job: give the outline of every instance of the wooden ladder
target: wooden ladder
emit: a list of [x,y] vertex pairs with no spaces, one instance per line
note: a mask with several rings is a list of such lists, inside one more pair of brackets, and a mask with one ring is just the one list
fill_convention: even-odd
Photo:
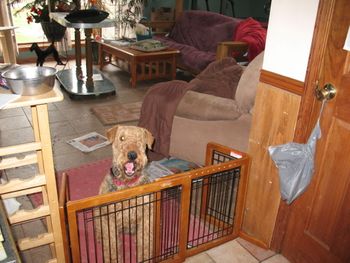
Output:
[[[26,250],[45,245],[50,245],[53,259],[49,260],[50,263],[56,262],[60,263],[65,262],[64,249],[61,226],[58,207],[58,200],[55,174],[53,162],[49,124],[47,103],[41,104],[37,104],[30,102],[32,113],[33,128],[35,140],[34,142],[0,148],[0,170],[21,167],[28,165],[37,164],[38,168],[38,173],[28,179],[13,179],[5,183],[0,185],[0,195],[2,199],[13,198],[35,193],[41,193],[43,198],[43,204],[36,208],[29,210],[22,209],[7,217],[10,225],[23,223],[34,220],[40,220],[45,219],[47,224],[47,232],[34,237],[27,237],[17,240],[17,246],[20,251]],[[19,102],[18,106],[23,105]]]

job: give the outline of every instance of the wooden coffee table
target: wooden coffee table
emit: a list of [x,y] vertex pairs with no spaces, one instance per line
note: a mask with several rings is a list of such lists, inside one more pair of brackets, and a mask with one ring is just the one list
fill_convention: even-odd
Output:
[[[118,46],[100,42],[99,45],[99,59],[100,69],[102,70],[105,65],[111,62],[111,57],[114,56],[118,60],[124,61],[128,63],[128,69],[131,75],[130,81],[132,89],[136,87],[136,82],[139,80],[149,80],[153,79],[162,78],[175,79],[176,75],[176,59],[180,51],[175,49],[169,48],[165,50],[152,52],[144,52],[132,49],[126,46]],[[109,61],[104,60],[106,55],[110,56],[109,57]]]

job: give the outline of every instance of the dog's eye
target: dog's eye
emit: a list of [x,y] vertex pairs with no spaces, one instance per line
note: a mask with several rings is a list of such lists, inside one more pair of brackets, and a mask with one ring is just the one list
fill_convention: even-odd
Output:
[[125,139],[125,137],[124,136],[120,136],[119,140],[120,138],[120,141],[124,141]]

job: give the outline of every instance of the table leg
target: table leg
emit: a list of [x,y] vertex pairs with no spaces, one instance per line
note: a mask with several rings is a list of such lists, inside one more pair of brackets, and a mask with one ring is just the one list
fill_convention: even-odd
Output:
[[81,62],[81,45],[80,30],[79,28],[75,28],[75,47],[76,71],[76,76],[78,80],[80,80],[82,75]]
[[176,55],[174,55],[172,56],[171,69],[171,78],[172,80],[176,79]]
[[[39,129],[39,125],[40,121],[38,117],[38,112],[37,110],[38,106],[33,106],[31,107],[32,111],[32,121],[33,125],[34,137],[36,142],[41,142],[40,134]],[[37,151],[38,165],[39,173],[41,174],[45,174],[43,158],[42,153],[42,151]],[[42,190],[43,194],[42,193],[43,203],[44,205],[48,205],[46,186],[42,186]],[[52,221],[50,220],[52,220],[50,216],[49,216],[45,218],[48,230],[48,232],[53,232],[53,228],[51,223]],[[51,253],[56,257],[55,247],[54,244],[50,244]]]
[[130,81],[131,83],[131,87],[134,88],[136,87],[137,75],[137,64],[135,60],[133,58],[130,62],[130,71],[131,77]]
[[55,175],[54,162],[53,164],[52,144],[49,125],[48,112],[48,106],[49,105],[45,104],[40,105],[32,106],[33,122],[33,128],[36,142],[40,140],[42,147],[38,154],[39,169],[46,175],[46,192],[47,196],[43,196],[44,202],[48,202],[50,209],[50,213],[51,225],[52,226],[48,225],[48,230],[53,232],[54,239],[55,243],[54,243],[57,261],[58,262],[65,262],[64,249],[63,238],[61,229],[62,229],[61,223],[59,217],[58,202],[57,187]]
[[86,81],[86,86],[89,87],[93,87],[94,85],[92,76],[93,74],[92,55],[92,50],[91,39],[92,29],[88,28],[86,29],[85,30],[85,42],[86,64],[86,76],[87,74]]
[[99,64],[100,70],[102,70],[104,66],[104,55],[103,46],[100,42],[99,44]]

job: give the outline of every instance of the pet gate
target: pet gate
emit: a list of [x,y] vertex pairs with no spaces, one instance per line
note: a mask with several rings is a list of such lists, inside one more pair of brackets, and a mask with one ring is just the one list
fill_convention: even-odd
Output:
[[115,192],[74,201],[69,201],[63,206],[64,191],[60,192],[62,216],[66,212],[68,220],[70,250],[66,254],[71,254],[72,262],[182,262],[186,258],[233,239],[238,236],[242,220],[242,215],[247,183],[247,173],[249,162],[248,155],[217,144],[209,143],[207,147],[206,163],[205,167],[178,174],[167,176],[148,184]]

